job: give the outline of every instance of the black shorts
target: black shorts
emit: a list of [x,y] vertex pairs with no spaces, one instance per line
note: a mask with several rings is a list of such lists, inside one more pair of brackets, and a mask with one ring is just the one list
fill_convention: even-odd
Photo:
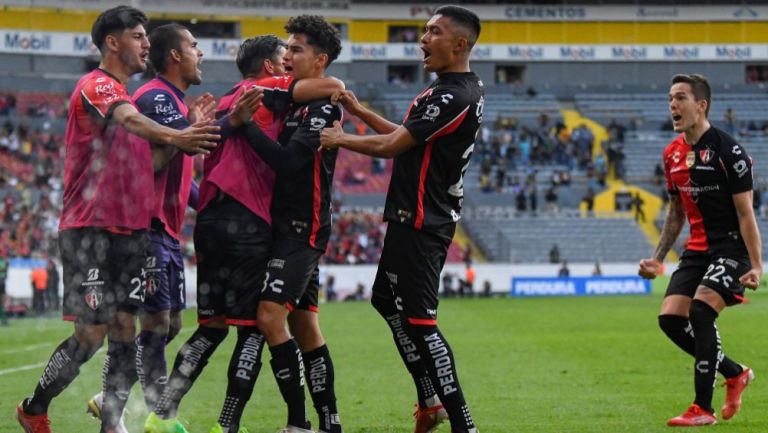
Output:
[[379,264],[373,287],[373,296],[391,300],[412,325],[436,325],[440,274],[445,262],[451,241],[431,233],[415,230],[401,224],[389,222]]
[[135,314],[143,303],[146,285],[143,272],[149,247],[148,231],[134,231],[131,235],[116,234],[100,228],[63,229],[59,235],[59,244],[63,268],[64,298],[63,319],[85,324],[104,324],[110,322],[116,312],[121,311]]
[[304,293],[296,307],[298,309],[311,311],[316,313],[319,312],[319,303],[318,301],[320,285],[319,274],[319,267],[316,265],[315,269],[312,274]]
[[223,317],[229,325],[255,326],[260,290],[263,283],[266,264],[272,248],[272,237],[270,225],[234,199],[226,198],[207,207],[198,215],[194,233],[194,239],[197,261],[197,294],[198,322],[204,324]]
[[743,303],[745,287],[739,282],[739,278],[750,269],[749,257],[746,252],[716,253],[702,252],[686,250],[683,254],[677,269],[672,275],[665,296],[674,295],[683,295],[693,298],[699,285],[703,285],[716,291],[722,296],[727,306]]
[[[317,310],[317,292],[319,288],[318,265],[322,252],[311,247],[303,241],[288,239],[282,239],[275,242],[271,258],[267,266],[267,271],[262,288],[261,299],[271,301],[285,306],[289,311],[299,306],[304,309],[312,310],[314,305],[314,310]],[[309,289],[315,294],[310,293],[306,299],[302,298]],[[317,284],[309,284],[315,280]]]

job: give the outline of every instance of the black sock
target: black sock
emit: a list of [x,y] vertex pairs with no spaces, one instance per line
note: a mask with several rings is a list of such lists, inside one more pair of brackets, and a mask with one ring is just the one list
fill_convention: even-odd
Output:
[[270,363],[276,379],[281,394],[288,407],[288,424],[296,427],[309,429],[309,424],[307,420],[305,404],[303,363],[301,353],[297,345],[292,338],[284,343],[269,348],[272,358]]
[[[692,356],[695,356],[695,341],[693,333],[693,329],[688,318],[675,315],[659,315],[659,327],[664,331],[668,338],[684,351]],[[722,353],[722,359],[719,364],[718,371],[726,378],[732,378],[738,376],[743,370],[742,366],[726,356]]]
[[442,403],[449,416],[451,427],[453,433],[466,433],[475,427],[462,391],[457,374],[455,361],[450,347],[436,325],[414,325],[408,324],[407,331],[416,343],[433,384],[440,384],[436,389]]
[[86,347],[78,342],[74,336],[70,336],[55,349],[48,362],[32,396],[26,400],[23,409],[27,414],[38,415],[47,412],[51,401],[65,389],[79,374],[80,366],[89,360],[98,349],[98,346],[91,348]]
[[136,367],[138,375],[144,394],[145,400],[148,410],[152,411],[167,382],[167,368],[165,354],[165,347],[167,343],[167,335],[145,330],[140,332],[136,340]]
[[334,367],[326,344],[312,351],[303,353],[303,357],[308,387],[315,408],[318,414],[319,424],[318,430],[327,433],[342,433],[343,431],[337,409],[335,392],[334,387]]
[[694,299],[690,309],[690,321],[693,327],[695,338],[695,384],[696,398],[694,402],[702,408],[713,413],[712,402],[713,389],[716,379],[716,373],[719,356],[721,352],[720,340],[715,321],[718,315],[709,305],[702,301]]
[[402,317],[391,300],[375,295],[371,299],[373,307],[383,316],[390,328],[397,348],[402,360],[412,377],[416,388],[419,407],[425,408],[433,405],[428,401],[436,395],[436,391],[433,385],[426,368],[422,361],[416,346],[404,329]]
[[103,369],[103,400],[101,411],[102,431],[106,432],[118,425],[133,384],[138,380],[135,362],[136,356],[136,345],[134,341],[122,342],[108,340],[108,347]]
[[219,345],[226,337],[228,330],[203,326],[199,326],[195,332],[180,349],[175,360],[173,369],[163,392],[156,404],[154,410],[159,417],[166,419],[175,417],[181,400],[191,387],[197,378],[202,372],[210,357]]
[[237,433],[242,415],[246,404],[251,396],[262,365],[261,358],[265,338],[256,327],[243,327],[238,330],[238,339],[230,360],[228,372],[228,381],[225,401],[219,419],[219,424],[232,433]]

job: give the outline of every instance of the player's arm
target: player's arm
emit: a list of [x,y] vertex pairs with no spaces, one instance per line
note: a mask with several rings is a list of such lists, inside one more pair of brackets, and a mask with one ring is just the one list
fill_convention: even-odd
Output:
[[335,93],[331,98],[333,104],[341,103],[345,109],[351,114],[356,116],[361,119],[364,123],[373,129],[377,134],[389,134],[395,131],[400,125],[393,123],[366,107],[359,103],[355,95],[352,91],[344,90]]
[[685,223],[685,215],[682,200],[679,194],[670,194],[670,199],[668,209],[662,229],[659,242],[651,258],[644,259],[640,261],[638,274],[642,277],[648,279],[653,279],[659,274],[664,259],[678,238]]
[[331,149],[341,147],[359,153],[380,158],[392,158],[404,152],[413,147],[417,144],[416,140],[411,134],[409,130],[402,126],[397,127],[393,132],[387,134],[360,136],[345,133],[338,121],[333,123],[333,127],[329,128],[323,129],[320,140],[323,147]]
[[211,149],[215,148],[220,138],[219,131],[221,126],[204,123],[198,123],[182,130],[178,130],[163,126],[144,116],[132,104],[121,104],[113,110],[112,115],[114,121],[120,124],[130,132],[153,143],[166,146],[174,146],[187,154],[210,153]]
[[337,92],[345,91],[345,84],[340,80],[331,76],[322,78],[310,78],[298,80],[295,82],[292,93],[292,97],[294,101],[300,103],[329,98]]
[[[157,123],[174,129],[181,130],[189,126],[190,122],[183,116],[175,98],[166,90],[149,90],[134,101],[138,110],[145,116]],[[177,154],[179,150],[177,147],[171,146],[160,145],[154,142],[150,142],[154,171],[157,172],[167,165]]]
[[740,233],[747,249],[749,256],[751,269],[740,278],[740,282],[746,287],[756,289],[759,285],[762,271],[761,244],[761,239],[753,207],[753,191],[747,191],[732,195],[739,223]]

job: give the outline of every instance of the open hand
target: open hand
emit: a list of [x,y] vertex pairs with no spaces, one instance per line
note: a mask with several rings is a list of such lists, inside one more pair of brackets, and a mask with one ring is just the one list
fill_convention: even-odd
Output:
[[218,125],[213,125],[208,122],[198,122],[178,132],[173,140],[173,145],[177,147],[188,155],[202,154],[206,155],[217,146],[217,143],[221,138],[219,134],[220,128]]
[[216,101],[214,97],[211,93],[205,93],[192,101],[189,106],[188,119],[192,124],[214,120],[215,115]]
[[231,127],[236,128],[249,121],[259,107],[263,98],[263,89],[255,87],[252,87],[241,94],[236,103],[229,116],[229,123]]

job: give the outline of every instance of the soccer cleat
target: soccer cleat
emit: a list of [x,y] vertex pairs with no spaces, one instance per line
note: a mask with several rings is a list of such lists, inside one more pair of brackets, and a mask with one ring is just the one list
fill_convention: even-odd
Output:
[[741,404],[741,395],[745,389],[755,378],[754,371],[748,367],[743,367],[743,371],[738,376],[728,379],[726,379],[722,386],[726,386],[726,395],[724,404],[721,410],[721,414],[724,420],[727,420],[731,418],[739,411]]
[[432,433],[437,429],[442,422],[448,419],[448,415],[442,404],[439,404],[425,408],[420,408],[417,403],[416,410],[414,413],[415,425],[414,433]]
[[717,420],[716,415],[703,409],[693,402],[686,412],[681,415],[668,420],[667,425],[672,427],[679,426],[703,426],[716,424]]
[[[209,433],[225,433],[224,429],[221,425],[217,422],[213,428],[211,429]],[[239,427],[237,433],[248,433],[247,429],[243,427]],[[232,432],[228,431],[226,433],[234,433],[236,432]]]
[[51,433],[50,425],[50,421],[46,413],[35,415],[30,415],[23,411],[23,402],[16,407],[16,418],[26,433]]
[[[87,413],[91,415],[92,417],[101,420],[101,409],[103,402],[103,393],[99,392],[87,401]],[[121,414],[120,422],[114,428],[115,433],[129,433],[125,425],[124,420],[124,414]]]
[[175,418],[165,420],[160,418],[152,411],[145,422],[144,429],[144,433],[188,433],[185,427]]
[[315,432],[309,429],[305,429],[290,425],[287,425],[287,426],[278,432],[279,433],[315,433]]

